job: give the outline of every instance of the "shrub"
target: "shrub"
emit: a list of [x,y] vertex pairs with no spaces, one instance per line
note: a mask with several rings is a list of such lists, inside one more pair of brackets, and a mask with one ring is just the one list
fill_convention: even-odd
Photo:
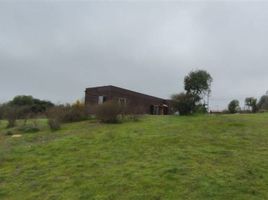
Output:
[[62,105],[56,106],[50,109],[46,112],[46,114],[48,118],[51,117],[59,119],[60,121],[64,123],[67,122],[74,122],[81,121],[87,119],[87,116],[85,108],[83,105],[79,106],[75,105],[71,105],[73,106],[66,104],[68,105]]
[[63,112],[62,121],[65,122],[76,122],[81,121],[87,119],[87,116],[85,106],[81,104],[82,105],[75,104],[71,106],[65,106]]
[[180,115],[187,115],[193,113],[195,108],[195,99],[193,95],[184,93],[180,93],[172,96],[172,101],[173,107],[175,112],[178,111]]
[[4,118],[8,120],[6,121],[8,121],[7,128],[11,128],[15,127],[16,123],[17,118],[18,120],[19,113],[19,109],[15,106],[8,106],[6,105],[4,109]]
[[64,113],[63,108],[62,108],[59,106],[51,108],[46,112],[46,115],[48,119],[48,124],[51,130],[56,130],[60,129],[62,120],[64,115]]
[[8,136],[14,135],[13,134],[13,132],[9,130],[4,134]]
[[50,118],[49,120],[48,118],[48,124],[51,130],[54,131],[59,130],[61,128],[61,124],[59,120],[54,118]]
[[24,126],[18,129],[21,131],[27,133],[34,133],[39,131],[41,130],[37,127],[33,125],[26,125],[28,126]]
[[56,130],[59,129],[61,123],[74,122],[82,121],[83,120],[87,119],[87,116],[84,104],[78,103],[71,105],[61,105],[55,106],[47,110],[46,115],[49,120],[47,121],[52,124],[48,126],[50,126],[52,130],[53,128],[54,130],[53,125],[57,125],[55,126],[59,128],[54,129]]
[[[0,108],[0,114],[2,119],[6,119],[8,122],[7,128],[11,128],[15,126],[16,124],[16,120],[18,119],[22,119],[24,118],[26,122],[28,120],[26,119],[30,116],[28,110],[29,112],[29,107],[27,106],[20,106],[8,104],[2,104]],[[27,116],[26,114],[27,112]]]
[[131,114],[130,116],[129,114],[129,119],[132,121],[136,122],[140,121],[141,117],[141,115],[137,114]]
[[208,113],[206,106],[207,105],[201,104],[197,104],[199,105],[196,105],[194,109],[194,113],[201,114]]
[[123,107],[117,103],[112,101],[108,101],[103,104],[99,105],[95,108],[96,110],[96,118],[102,122],[105,123],[118,123],[119,121],[119,116],[124,114],[124,107]]
[[144,115],[144,108],[141,106],[136,106],[134,109],[130,106],[125,106],[124,109],[124,116],[127,117],[128,120],[135,121],[135,122],[139,121],[142,115],[143,113]]
[[10,118],[9,120],[8,118],[8,123],[7,128],[12,128],[16,126],[16,119],[12,118]]

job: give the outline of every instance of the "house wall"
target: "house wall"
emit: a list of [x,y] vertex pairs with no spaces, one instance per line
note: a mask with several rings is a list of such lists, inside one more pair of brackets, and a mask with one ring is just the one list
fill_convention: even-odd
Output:
[[107,97],[107,101],[112,100],[118,101],[120,97],[121,98],[126,98],[126,102],[129,107],[133,111],[137,112],[141,114],[148,113],[146,114],[151,114],[151,105],[170,104],[167,100],[147,95],[117,87],[113,86],[102,86],[104,87],[87,88],[85,92],[85,102],[87,109],[89,113],[94,114],[94,109],[93,109],[98,103],[98,97],[101,96],[105,96]]

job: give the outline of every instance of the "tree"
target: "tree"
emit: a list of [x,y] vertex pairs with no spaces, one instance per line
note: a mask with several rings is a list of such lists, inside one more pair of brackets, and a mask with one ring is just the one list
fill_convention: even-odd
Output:
[[[197,70],[189,73],[184,79],[184,88],[186,92],[183,92],[179,94],[176,94],[172,96],[173,108],[177,111],[179,111],[181,115],[186,115],[195,112],[207,112],[208,108],[208,103],[209,97],[211,90],[212,77],[211,76],[207,71],[203,70]],[[199,102],[204,98],[206,94],[208,98],[207,100],[207,104],[203,103],[203,104]]]
[[23,106],[29,106],[33,105],[34,101],[33,102],[33,98],[32,96],[20,95],[15,97],[14,96],[13,101],[12,99],[9,103],[10,105]]
[[54,104],[49,101],[42,100],[34,98],[31,96],[24,95],[20,95],[15,97],[10,102],[9,100],[8,105],[12,106],[25,107],[30,108],[28,109],[24,109],[26,115],[30,113],[28,112],[36,113],[40,113],[44,112],[49,108],[54,106]]
[[37,99],[34,98],[33,100],[33,104],[31,108],[31,111],[34,113],[40,113],[44,112],[49,108],[53,107],[55,105],[49,101],[48,101]]
[[232,113],[236,113],[240,110],[239,101],[237,100],[233,100],[229,103],[228,108],[229,112]]
[[211,76],[207,71],[203,70],[197,70],[191,72],[185,77],[184,82],[184,87],[187,93],[196,96],[202,97],[202,95],[209,93],[211,90],[211,84],[213,80]]
[[209,73],[207,71],[203,70],[197,70],[189,73],[184,79],[184,89],[185,89],[187,94],[191,94],[194,98],[196,104],[197,103],[201,100],[204,99],[205,96],[207,96],[207,103],[208,105],[208,101],[211,90],[211,84],[213,80],[213,79]]
[[268,95],[263,95],[260,99],[257,105],[258,110],[268,110]]
[[194,111],[195,105],[195,99],[193,95],[191,94],[183,93],[183,92],[179,94],[176,94],[172,96],[173,108],[181,114],[179,115],[186,115],[190,114]]
[[257,112],[257,99],[253,97],[249,97],[245,99],[245,105],[249,107],[250,107],[252,112],[255,113]]

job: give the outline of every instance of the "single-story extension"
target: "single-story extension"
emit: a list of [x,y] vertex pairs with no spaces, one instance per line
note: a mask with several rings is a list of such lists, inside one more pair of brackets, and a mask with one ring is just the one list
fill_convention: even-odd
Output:
[[139,114],[149,114],[162,115],[166,115],[171,113],[170,104],[171,106],[170,100],[168,100],[148,95],[117,87],[110,85],[109,86],[93,87],[86,89],[85,94],[85,103],[87,110],[89,114],[94,114],[94,107],[107,101],[115,101],[122,105],[126,105],[132,111]]

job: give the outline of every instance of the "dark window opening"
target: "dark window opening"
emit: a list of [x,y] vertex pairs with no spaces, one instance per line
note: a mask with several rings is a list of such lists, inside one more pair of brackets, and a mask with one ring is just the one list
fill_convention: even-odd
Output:
[[120,105],[126,105],[127,101],[127,99],[125,98],[119,98],[118,101]]
[[98,99],[98,104],[102,104],[107,101],[107,97],[105,96],[99,96]]

